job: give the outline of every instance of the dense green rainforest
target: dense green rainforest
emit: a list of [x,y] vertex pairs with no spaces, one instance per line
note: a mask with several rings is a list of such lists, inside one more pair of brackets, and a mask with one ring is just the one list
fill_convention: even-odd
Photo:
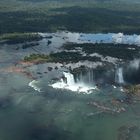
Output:
[[58,30],[66,30],[78,32],[123,32],[129,34],[140,33],[140,4],[138,0],[133,1],[125,0],[77,0],[73,1],[69,0],[0,0],[0,34],[6,33],[21,32],[54,32]]

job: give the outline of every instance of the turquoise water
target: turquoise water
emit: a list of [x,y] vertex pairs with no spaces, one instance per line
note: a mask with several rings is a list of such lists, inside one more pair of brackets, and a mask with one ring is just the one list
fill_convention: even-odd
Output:
[[[58,89],[54,89],[48,85],[54,75],[58,75],[60,72],[55,70],[49,73],[45,72],[48,66],[46,65],[38,66],[24,67],[20,64],[16,65],[24,56],[31,53],[27,51],[21,52],[11,49],[7,49],[11,46],[1,46],[0,51],[0,119],[0,140],[140,140],[140,113],[139,109],[140,105],[140,97],[130,97],[124,93],[120,91],[119,87],[115,89],[110,85],[107,85],[96,90],[91,94],[80,94],[76,92],[72,92],[67,90]],[[33,79],[38,80],[38,85],[41,89],[42,92],[35,91],[34,89],[28,86],[28,85]],[[21,70],[25,70],[32,73],[32,77],[26,73]],[[42,75],[36,73],[42,71],[46,73]],[[65,70],[62,67],[61,71]]]
[[[119,89],[114,89],[110,87],[103,90],[97,91],[92,94],[88,95],[79,94],[64,90],[57,90],[47,86],[47,84],[45,88],[41,83],[43,83],[44,79],[40,80],[40,85],[45,92],[40,93],[36,92],[32,88],[28,87],[29,79],[22,74],[13,73],[9,74],[1,74],[0,97],[0,140],[16,140],[14,139],[22,140],[64,140],[68,139],[73,140],[81,139],[79,140],[92,140],[90,139],[99,140],[125,140],[129,139],[134,140],[139,140],[140,136],[139,133],[140,119],[139,115],[140,115],[139,111],[140,101],[131,104],[123,103],[113,103],[113,100],[120,99],[126,96],[120,93]],[[124,112],[118,113],[110,111],[106,111],[91,104],[88,104],[91,102],[96,102],[102,106],[108,107],[112,109],[117,108],[123,107],[127,110]]]

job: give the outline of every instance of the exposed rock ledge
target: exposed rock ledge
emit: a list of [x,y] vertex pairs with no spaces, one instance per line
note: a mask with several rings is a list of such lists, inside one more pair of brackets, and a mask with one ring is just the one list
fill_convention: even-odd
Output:
[[137,95],[140,96],[140,84],[136,85],[126,86],[124,89],[126,93],[131,94]]

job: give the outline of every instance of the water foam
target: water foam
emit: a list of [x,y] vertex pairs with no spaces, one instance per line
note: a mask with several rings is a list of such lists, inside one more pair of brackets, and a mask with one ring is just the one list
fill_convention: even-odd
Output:
[[93,89],[94,90],[98,88],[95,86],[89,86],[84,83],[80,82],[76,83],[74,79],[74,76],[70,73],[63,72],[65,79],[66,77],[66,81],[63,79],[62,79],[58,82],[55,83],[51,85],[50,86],[56,89],[65,89],[70,90],[74,92],[83,93],[89,94],[92,93]]
[[36,91],[41,92],[41,88],[40,88],[37,86],[38,82],[39,81],[34,80],[32,81],[28,84],[28,85],[34,89]]

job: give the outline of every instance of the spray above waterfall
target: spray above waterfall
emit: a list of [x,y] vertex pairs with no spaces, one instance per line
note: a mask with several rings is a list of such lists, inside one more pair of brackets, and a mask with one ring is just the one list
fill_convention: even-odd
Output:
[[[59,81],[52,84],[50,86],[56,89],[65,89],[80,93],[92,93],[93,90],[97,89],[97,88],[96,84],[100,85],[104,85],[107,84],[107,80],[113,80],[106,76],[104,72],[100,74],[103,76],[103,74],[105,79],[101,79],[99,72],[98,75],[94,70],[90,69],[87,69],[89,70],[85,72],[85,73],[81,71],[82,72],[80,72],[74,76],[72,73],[68,72],[63,72],[63,77],[62,79],[61,77]],[[118,67],[115,72],[115,80],[114,78],[115,83],[121,86],[122,85],[125,83],[123,75],[123,69],[122,67]]]
[[53,87],[53,88],[60,89],[65,89],[80,93],[84,93],[89,94],[94,90],[98,88],[95,86],[90,86],[86,84],[81,81],[79,81],[75,82],[73,74],[72,74],[68,72],[63,72],[63,74],[66,79],[65,81],[62,77],[59,82],[53,83],[55,84],[49,85]]

